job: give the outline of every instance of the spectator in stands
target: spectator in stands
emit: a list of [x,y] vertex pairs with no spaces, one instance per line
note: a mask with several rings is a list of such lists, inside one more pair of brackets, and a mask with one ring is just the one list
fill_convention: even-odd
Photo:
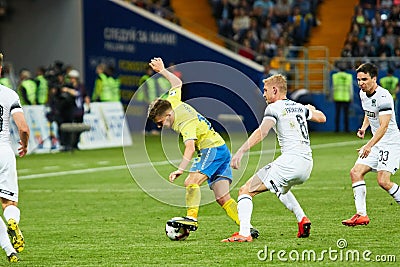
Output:
[[373,53],[370,46],[368,46],[363,38],[362,38],[358,40],[357,45],[353,47],[352,55],[355,57],[364,57],[373,56]]
[[386,40],[386,43],[391,46],[392,49],[394,49],[396,41],[398,35],[394,34],[394,28],[392,23],[390,22],[389,22],[386,28],[386,32],[384,36],[385,36]]
[[375,63],[378,67],[380,71],[384,71],[386,72],[390,70],[388,69],[393,69],[394,67],[393,61],[389,59],[388,58],[384,52],[383,52],[376,61]]
[[383,54],[387,55],[386,56],[386,57],[390,57],[394,55],[393,50],[391,46],[386,42],[386,38],[385,36],[381,36],[379,39],[378,43],[375,49],[375,56],[380,56]]
[[372,47],[372,46],[376,46],[377,42],[377,40],[374,32],[371,23],[367,23],[366,30],[364,37],[365,42],[367,46]]
[[[272,18],[273,16],[274,2],[270,0],[256,0],[253,5],[253,9],[255,13],[260,14],[263,19],[268,18]],[[260,11],[257,11],[258,10]]]
[[336,67],[340,69],[348,70],[352,68],[353,64],[353,61],[352,56],[353,58],[352,46],[350,42],[346,42],[341,52],[341,55],[342,59],[336,62]]
[[255,55],[253,49],[252,51],[250,40],[246,38],[246,39],[243,40],[243,44],[239,49],[238,54],[242,56],[251,60],[253,60],[255,59]]
[[274,23],[277,23],[284,24],[288,22],[288,19],[291,13],[291,2],[288,0],[277,0],[275,5],[273,9],[273,15]]
[[277,52],[275,56],[271,59],[270,64],[271,68],[284,75],[284,76],[288,76],[288,75],[290,72],[291,67],[289,62],[287,60],[285,55],[284,50],[282,47],[278,47],[280,48],[277,48]]
[[380,37],[384,35],[385,30],[383,21],[382,21],[380,12],[378,11],[376,11],[375,16],[371,21],[371,24],[373,28],[373,32],[375,36],[376,40],[377,41]]
[[37,85],[37,90],[36,94],[37,98],[37,103],[41,105],[46,104],[48,100],[48,82],[44,76],[45,72],[45,67],[42,66],[37,68],[36,73],[35,81]]
[[290,27],[290,36],[293,41],[293,44],[297,46],[303,46],[307,38],[306,33],[306,23],[303,16],[302,16],[300,12],[300,8],[298,6],[294,6],[292,12],[291,16],[289,17]]
[[216,5],[215,3],[213,14],[216,19],[218,24],[219,34],[223,36],[228,38],[232,38],[233,36],[232,22],[234,15],[233,11],[234,7],[229,1],[230,0],[220,0],[222,1],[217,1]]
[[18,94],[22,105],[37,105],[36,98],[37,85],[35,82],[31,77],[31,73],[30,71],[26,69],[22,69],[19,74],[19,83],[17,91]]
[[400,5],[393,5],[390,13],[387,20],[393,22],[394,30],[395,34],[399,35],[400,33]]
[[377,2],[380,0],[360,0],[359,2],[360,6],[364,11],[364,13],[367,19],[370,20],[374,17],[375,13],[375,11],[377,8]]
[[234,11],[234,16],[232,24],[233,32],[234,36],[233,37],[234,40],[240,43],[243,39],[247,30],[249,29],[250,25],[250,19],[249,15],[246,14],[244,8],[235,8]]

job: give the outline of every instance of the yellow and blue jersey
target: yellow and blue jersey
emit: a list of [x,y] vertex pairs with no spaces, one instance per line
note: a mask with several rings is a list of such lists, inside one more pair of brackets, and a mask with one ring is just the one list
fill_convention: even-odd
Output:
[[225,142],[221,136],[212,128],[211,123],[191,106],[181,101],[181,87],[174,87],[169,90],[166,100],[170,102],[172,106],[174,113],[174,122],[172,126],[173,130],[181,134],[183,138],[183,142],[190,140],[195,140],[196,149],[201,150],[206,148],[217,147],[225,144]]

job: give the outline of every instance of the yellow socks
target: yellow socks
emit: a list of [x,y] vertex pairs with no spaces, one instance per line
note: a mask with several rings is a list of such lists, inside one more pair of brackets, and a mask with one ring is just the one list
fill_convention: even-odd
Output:
[[187,212],[187,216],[190,217],[197,219],[201,197],[201,193],[200,188],[198,184],[192,184],[186,187],[186,198]]
[[222,207],[226,212],[229,217],[238,225],[240,225],[239,218],[238,219],[237,202],[233,199],[231,197],[231,199],[224,203],[224,204]]

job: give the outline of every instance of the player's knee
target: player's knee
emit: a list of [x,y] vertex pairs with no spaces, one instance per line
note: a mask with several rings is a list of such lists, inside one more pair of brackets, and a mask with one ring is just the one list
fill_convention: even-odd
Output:
[[3,199],[2,204],[2,208],[3,210],[7,207],[11,205],[17,206],[17,202],[11,201],[12,200],[7,200]]
[[363,180],[362,174],[357,169],[353,167],[350,171],[350,176],[353,183],[359,181]]
[[249,189],[246,183],[245,185],[241,186],[239,190],[239,195],[245,194],[249,194],[250,192],[249,193]]
[[391,187],[391,181],[388,179],[380,177],[378,177],[377,181],[380,187],[386,190],[389,190]]

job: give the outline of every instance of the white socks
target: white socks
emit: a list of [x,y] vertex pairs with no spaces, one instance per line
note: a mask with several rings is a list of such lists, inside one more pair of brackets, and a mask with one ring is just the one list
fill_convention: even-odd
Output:
[[399,184],[398,186],[395,182],[394,184],[391,189],[390,189],[387,191],[394,199],[399,205],[400,203],[400,191]]
[[251,217],[253,208],[252,198],[250,195],[244,194],[243,195],[239,195],[237,204],[239,221],[240,221],[240,229],[239,234],[243,236],[250,236],[251,221]]
[[289,191],[285,194],[282,194],[278,193],[277,195],[279,199],[285,206],[288,209],[294,213],[298,222],[300,222],[305,215],[304,211],[303,210],[295,197],[291,191]]
[[5,251],[7,256],[9,256],[12,252],[16,252],[13,247],[10,241],[7,231],[7,227],[4,222],[3,219],[0,218],[0,244],[1,248]]
[[13,205],[10,205],[6,207],[3,212],[4,217],[6,220],[7,221],[12,218],[13,219],[18,223],[19,223],[20,219],[20,211],[18,207]]
[[365,181],[359,181],[352,184],[352,185],[354,197],[355,205],[357,213],[363,216],[367,215],[366,206],[366,186]]

